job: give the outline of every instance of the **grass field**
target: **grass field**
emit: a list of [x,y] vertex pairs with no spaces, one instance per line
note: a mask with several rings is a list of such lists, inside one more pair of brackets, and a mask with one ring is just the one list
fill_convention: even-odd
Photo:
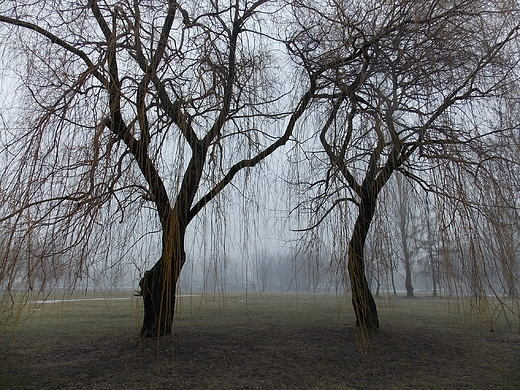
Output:
[[520,339],[518,318],[500,309],[470,307],[461,300],[383,298],[378,300],[381,329],[363,335],[353,327],[353,316],[348,298],[331,295],[285,294],[232,294],[212,296],[185,296],[179,299],[173,335],[157,339],[138,339],[142,308],[139,298],[131,299],[131,291],[71,298],[128,298],[119,300],[92,299],[28,305],[20,318],[32,315],[15,328],[0,329],[0,389],[454,389],[520,389]]

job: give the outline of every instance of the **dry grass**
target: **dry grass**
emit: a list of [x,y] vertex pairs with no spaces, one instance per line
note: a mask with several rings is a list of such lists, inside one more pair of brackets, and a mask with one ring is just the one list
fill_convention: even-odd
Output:
[[[323,389],[520,389],[520,337],[517,317],[513,328],[508,327],[504,317],[497,311],[480,309],[467,316],[467,306],[460,300],[404,299],[380,299],[378,303],[382,326],[380,330],[363,335],[354,329],[352,314],[348,300],[331,296],[293,295],[257,295],[231,294],[224,297],[185,297],[180,299],[173,337],[139,340],[140,309],[138,300],[92,301],[46,304],[24,309],[34,314],[14,330],[4,329],[0,334],[0,388],[5,389],[79,389]],[[497,326],[481,319],[482,314],[497,320]]]

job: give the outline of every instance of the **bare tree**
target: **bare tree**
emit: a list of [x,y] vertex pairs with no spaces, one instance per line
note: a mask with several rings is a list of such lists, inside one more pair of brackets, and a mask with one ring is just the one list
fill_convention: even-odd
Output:
[[254,260],[254,269],[255,279],[258,285],[260,292],[264,292],[268,290],[268,286],[270,291],[270,283],[274,276],[276,271],[275,266],[274,259],[266,252],[268,251],[264,251],[258,254]]
[[305,1],[300,2],[296,10],[300,23],[295,27],[291,47],[295,60],[311,73],[325,61],[334,61],[336,66],[320,75],[314,101],[317,113],[309,123],[321,145],[309,143],[309,147],[317,156],[322,149],[324,177],[311,185],[317,195],[314,199],[319,223],[339,204],[349,202],[357,207],[357,217],[348,240],[348,268],[357,327],[376,329],[379,325],[377,310],[365,276],[364,247],[381,191],[395,172],[400,172],[426,189],[437,194],[461,199],[464,183],[452,177],[459,191],[431,182],[426,172],[430,169],[442,173],[448,163],[478,179],[481,168],[493,160],[507,160],[512,164],[518,164],[518,160],[510,161],[502,148],[496,148],[492,140],[517,130],[518,122],[506,123],[500,119],[510,113],[512,99],[509,94],[517,81],[518,8],[505,2],[485,2],[469,0],[455,3],[433,1],[424,3],[402,2],[396,3],[330,2],[318,5]]
[[405,268],[405,288],[407,293],[407,297],[414,297],[414,290],[412,280],[412,248],[410,248],[410,239],[412,235],[412,231],[413,213],[411,212],[412,208],[412,198],[409,194],[410,187],[406,186],[401,175],[396,175],[398,191],[398,200],[399,218],[398,222],[399,226],[399,234],[401,239],[401,243],[403,256],[403,260]]
[[[91,0],[86,2],[68,2],[66,9],[58,3],[14,1],[3,5],[0,17],[4,44],[11,52],[4,51],[4,59],[21,81],[20,95],[26,98],[13,113],[18,119],[8,123],[8,137],[3,140],[3,155],[7,169],[2,175],[2,197],[18,200],[2,220],[18,221],[31,214],[30,229],[39,229],[49,241],[59,236],[67,237],[67,248],[76,250],[76,273],[84,272],[87,258],[108,244],[115,245],[115,235],[124,222],[136,233],[135,243],[156,231],[160,235],[158,261],[141,277],[140,286],[144,301],[144,317],[141,336],[155,336],[171,333],[176,283],[186,259],[184,244],[187,227],[197,214],[229,184],[241,170],[255,166],[289,140],[297,121],[308,105],[314,86],[312,81],[299,89],[283,81],[279,67],[286,66],[278,41],[267,36],[276,34],[278,13],[277,4],[268,0],[224,2],[216,1],[197,1],[184,5],[175,1],[131,1],[105,2]],[[146,249],[154,254],[152,239]],[[149,218],[159,223],[146,223]]]

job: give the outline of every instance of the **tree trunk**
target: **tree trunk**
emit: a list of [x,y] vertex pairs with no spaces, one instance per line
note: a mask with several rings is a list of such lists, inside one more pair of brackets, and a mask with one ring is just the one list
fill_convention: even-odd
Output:
[[174,313],[176,285],[181,269],[185,262],[184,241],[184,235],[175,230],[169,238],[163,239],[163,252],[159,261],[148,271],[146,271],[140,282],[141,293],[143,297],[144,305],[144,317],[141,332],[141,337],[152,337],[163,336],[171,333]]
[[375,302],[368,285],[365,275],[364,263],[361,249],[361,253],[354,247],[359,247],[359,245],[350,245],[349,261],[348,265],[351,283],[352,301],[356,317],[356,326],[361,328],[372,329],[379,328],[379,323],[377,309]]
[[410,259],[405,257],[405,286],[407,294],[406,296],[409,297],[414,297],[414,289],[412,284],[411,271]]
[[366,239],[375,210],[375,206],[376,202],[375,197],[369,194],[362,197],[359,213],[349,245],[348,254],[348,267],[351,283],[352,301],[356,317],[356,326],[365,329],[372,329],[379,328],[379,322],[376,304],[369,287],[365,274],[364,248]]
[[396,290],[395,283],[394,269],[392,264],[390,269],[391,277],[391,283],[394,297],[398,295]]
[[436,265],[434,260],[433,247],[434,243],[432,237],[430,223],[430,215],[428,197],[428,192],[426,195],[426,217],[428,236],[428,248],[432,279],[433,291],[433,297],[437,297],[437,279],[436,270],[437,272]]
[[406,297],[414,297],[414,290],[412,282],[412,276],[411,257],[410,250],[408,246],[408,233],[406,227],[406,223],[405,216],[401,213],[400,229],[404,261],[405,269],[405,288],[407,293]]
[[399,202],[399,225],[400,235],[403,253],[403,257],[405,268],[405,288],[407,293],[406,297],[414,297],[414,290],[412,282],[412,276],[411,253],[408,243],[409,233],[409,229],[411,221],[411,214],[408,203],[410,202],[409,192],[406,191],[403,181],[403,178],[399,173],[396,178],[398,188]]
[[429,248],[430,260],[430,264],[432,276],[433,294],[432,292],[433,297],[437,297],[438,296],[437,291],[437,281],[436,268],[435,266],[431,239],[430,242]]

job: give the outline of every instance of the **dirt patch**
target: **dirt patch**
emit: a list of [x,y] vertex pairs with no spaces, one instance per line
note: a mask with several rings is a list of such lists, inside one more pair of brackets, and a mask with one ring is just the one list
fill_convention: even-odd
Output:
[[[135,337],[134,329],[114,328],[85,337],[74,336],[70,329],[64,328],[46,336],[56,342],[48,340],[35,350],[43,335],[20,330],[14,341],[7,342],[4,336],[1,353],[3,363],[0,376],[0,388],[53,389],[162,389],[166,388],[185,389],[504,389],[518,389],[520,385],[520,337],[509,329],[468,335],[464,327],[441,328],[433,321],[419,321],[404,327],[387,320],[380,330],[362,336],[351,324],[340,321],[320,323],[319,318],[314,321],[293,322],[273,314],[267,317],[249,316],[246,321],[236,322],[231,311],[229,317],[221,316],[218,324],[185,316],[177,321],[174,334],[160,339],[140,339]],[[85,328],[76,325],[76,331],[87,332]]]

